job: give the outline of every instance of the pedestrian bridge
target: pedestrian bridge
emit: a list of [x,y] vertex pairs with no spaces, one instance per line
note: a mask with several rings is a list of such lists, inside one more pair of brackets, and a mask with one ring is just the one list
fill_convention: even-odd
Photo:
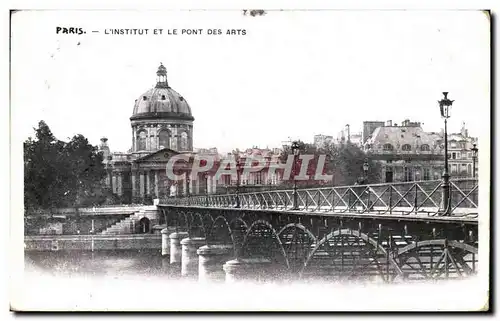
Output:
[[[384,281],[447,278],[458,278],[477,272],[478,192],[478,181],[474,179],[451,180],[449,188],[450,200],[443,200],[443,186],[441,181],[424,181],[414,182],[264,191],[221,195],[203,195],[165,199],[160,202],[160,223],[167,227],[161,232],[169,239],[171,262],[183,261],[180,250],[182,237],[182,255],[187,255],[186,274],[198,258],[194,252],[200,255],[200,260],[221,266],[225,261],[224,270],[231,275],[251,275],[258,278],[265,277],[269,273],[261,273],[271,266],[284,274],[304,278],[314,278],[318,277],[339,279],[364,278],[378,278]],[[203,255],[219,257],[207,261]]]

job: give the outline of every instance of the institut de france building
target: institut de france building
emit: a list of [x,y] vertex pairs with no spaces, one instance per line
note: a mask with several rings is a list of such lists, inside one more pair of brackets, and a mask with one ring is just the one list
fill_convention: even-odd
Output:
[[199,184],[205,184],[204,188],[210,190],[211,186],[215,184],[210,177],[201,182],[197,180],[192,182],[192,186],[185,180],[176,183],[168,180],[166,173],[166,164],[171,156],[181,153],[192,154],[193,150],[193,126],[194,118],[187,100],[180,94],[170,87],[167,78],[167,70],[161,63],[156,73],[157,78],[156,85],[139,96],[135,101],[132,114],[130,118],[132,145],[131,149],[125,153],[115,152],[111,153],[106,138],[101,138],[100,150],[104,155],[107,172],[106,183],[113,193],[119,196],[123,202],[141,202],[147,199],[152,199],[185,193],[187,188],[192,189],[199,189]]

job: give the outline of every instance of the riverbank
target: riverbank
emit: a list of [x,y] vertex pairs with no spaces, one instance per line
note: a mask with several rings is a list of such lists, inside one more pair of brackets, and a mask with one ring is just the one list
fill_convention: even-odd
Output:
[[156,249],[161,250],[161,234],[130,234],[128,235],[47,235],[25,236],[24,241],[24,247],[25,251],[51,251],[84,250],[94,251],[101,250],[124,250],[147,249]]

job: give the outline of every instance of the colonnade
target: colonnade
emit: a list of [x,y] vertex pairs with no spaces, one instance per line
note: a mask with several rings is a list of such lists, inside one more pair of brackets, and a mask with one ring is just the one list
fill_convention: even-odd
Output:
[[176,184],[175,190],[170,190],[171,185],[175,182],[170,181],[165,176],[165,169],[143,169],[128,171],[109,171],[105,181],[115,195],[122,196],[126,188],[130,188],[132,193],[132,197],[138,199],[143,199],[147,196],[154,198],[159,198],[167,196],[195,195],[204,194],[213,194],[216,190],[216,180],[214,176],[208,176],[205,178],[201,176],[196,179],[187,179],[187,176]]

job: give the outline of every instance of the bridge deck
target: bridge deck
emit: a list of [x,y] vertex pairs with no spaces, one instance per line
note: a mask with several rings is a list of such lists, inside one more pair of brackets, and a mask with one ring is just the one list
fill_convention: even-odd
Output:
[[450,216],[439,216],[434,212],[411,212],[411,208],[407,208],[406,211],[402,210],[395,211],[391,214],[380,211],[379,213],[371,211],[372,212],[337,211],[317,210],[305,210],[303,209],[293,210],[249,208],[221,207],[214,207],[187,205],[180,205],[160,204],[159,207],[166,207],[192,209],[207,210],[219,210],[242,211],[249,211],[279,213],[304,216],[339,217],[347,217],[369,219],[397,220],[412,221],[440,222],[444,223],[449,222],[457,222],[478,225],[478,219],[477,214],[463,215],[456,213]]

